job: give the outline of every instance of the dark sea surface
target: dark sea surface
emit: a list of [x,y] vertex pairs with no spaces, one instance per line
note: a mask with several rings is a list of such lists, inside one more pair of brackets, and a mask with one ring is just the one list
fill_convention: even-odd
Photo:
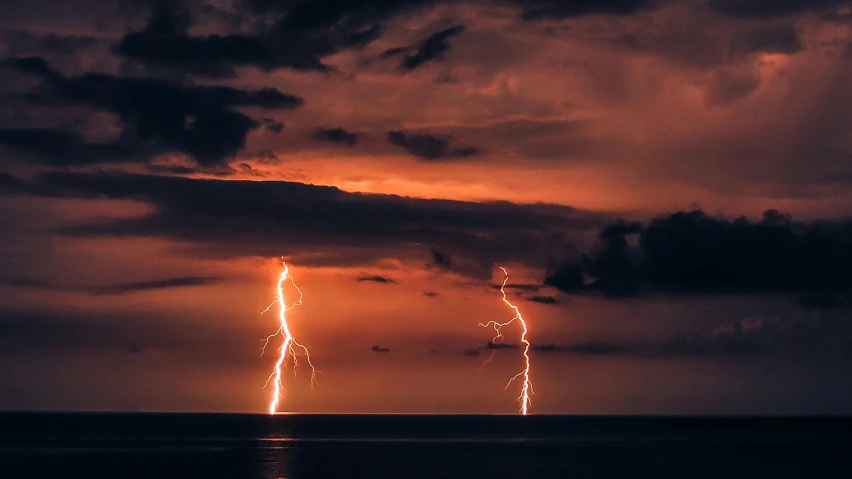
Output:
[[852,478],[852,418],[747,418],[576,416],[284,415],[275,416],[224,414],[11,413],[0,413],[0,478],[143,478],[160,479],[183,478],[553,478]]

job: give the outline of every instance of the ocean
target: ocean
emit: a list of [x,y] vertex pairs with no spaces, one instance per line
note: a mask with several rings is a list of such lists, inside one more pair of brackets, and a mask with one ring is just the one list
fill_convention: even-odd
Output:
[[267,479],[332,478],[620,478],[750,478],[852,478],[852,418],[674,417],[581,416],[329,415],[157,414],[93,413],[0,413],[0,478],[118,478],[122,479],[223,478]]

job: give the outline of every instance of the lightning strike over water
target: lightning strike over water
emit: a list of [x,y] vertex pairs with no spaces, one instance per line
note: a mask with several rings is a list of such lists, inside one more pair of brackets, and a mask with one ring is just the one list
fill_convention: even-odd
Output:
[[524,346],[523,354],[524,360],[524,369],[509,380],[504,389],[505,391],[518,378],[523,377],[523,383],[518,400],[521,404],[520,411],[522,415],[527,415],[530,402],[530,395],[534,394],[530,378],[530,358],[529,353],[531,345],[527,338],[528,330],[528,326],[518,307],[509,301],[505,291],[505,287],[509,280],[508,272],[505,268],[499,267],[504,273],[505,277],[500,289],[502,296],[502,301],[507,305],[515,312],[515,316],[509,320],[502,323],[495,321],[490,321],[484,324],[478,323],[483,327],[491,327],[495,330],[496,334],[491,340],[492,352],[491,356],[481,365],[480,370],[487,364],[492,361],[496,353],[496,347],[494,347],[500,339],[504,337],[500,329],[511,324],[517,320],[522,326],[521,342]]
[[[283,271],[279,277],[277,284],[277,299],[260,314],[267,312],[277,303],[279,308],[279,320],[280,324],[278,330],[264,339],[262,355],[270,340],[275,337],[281,335],[284,339],[282,346],[278,349],[279,357],[272,372],[268,378],[264,387],[268,386],[269,382],[273,381],[274,388],[269,407],[269,415],[277,412],[283,388],[282,377],[282,369],[286,368],[288,359],[292,356],[294,376],[299,365],[297,349],[301,349],[311,372],[310,383],[312,389],[315,383],[317,371],[311,361],[308,349],[296,341],[290,331],[286,316],[287,312],[302,304],[302,293],[289,273],[289,266],[283,262]],[[285,304],[284,285],[288,280],[299,294],[299,299],[289,307]]]

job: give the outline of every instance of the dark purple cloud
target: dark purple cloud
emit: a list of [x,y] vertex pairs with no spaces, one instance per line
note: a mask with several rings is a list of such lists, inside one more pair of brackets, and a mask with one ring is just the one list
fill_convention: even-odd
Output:
[[51,291],[59,291],[78,292],[95,295],[104,295],[109,296],[122,295],[137,292],[156,291],[177,288],[206,286],[216,284],[222,281],[220,277],[212,277],[186,276],[188,277],[176,277],[161,279],[112,284],[99,286],[74,286],[58,284],[48,281],[31,278],[22,278],[0,279],[0,286]]
[[293,109],[302,105],[303,99],[271,88],[247,90],[223,86],[195,86],[152,78],[129,77],[95,73],[67,77],[49,66],[42,58],[8,58],[3,64],[8,68],[35,75],[42,80],[41,88],[29,95],[30,101],[57,107],[79,105],[115,114],[121,119],[122,130],[120,138],[106,144],[85,143],[76,133],[51,129],[0,129],[0,144],[32,152],[36,160],[50,164],[70,164],[95,163],[120,159],[146,158],[157,153],[182,152],[206,167],[220,165],[243,149],[249,132],[259,127],[260,123],[234,108],[249,106],[270,109]]
[[357,263],[395,255],[402,251],[431,253],[437,266],[466,275],[487,278],[496,259],[544,265],[551,251],[543,245],[559,244],[571,237],[584,237],[603,223],[605,216],[555,205],[519,205],[506,202],[472,202],[418,199],[387,195],[347,193],[335,188],[284,182],[226,181],[111,173],[46,173],[34,182],[24,182],[9,175],[6,194],[32,194],[89,198],[131,199],[150,204],[154,212],[139,217],[102,220],[67,225],[58,230],[62,234],[84,237],[113,236],[141,236],[169,238],[231,256],[277,255],[344,250]]
[[325,128],[319,127],[313,132],[312,137],[314,140],[351,147],[357,143],[358,135],[339,127],[333,128]]
[[452,138],[445,136],[438,136],[426,134],[414,134],[401,131],[390,131],[388,134],[388,142],[394,145],[404,148],[409,154],[422,159],[432,161],[453,158],[463,158],[473,156],[480,153],[480,149],[472,147],[451,148]]
[[429,36],[421,42],[407,47],[397,47],[386,51],[382,56],[390,57],[402,55],[402,59],[399,68],[405,71],[411,71],[417,69],[427,62],[441,60],[443,56],[450,48],[449,40],[454,37],[462,34],[465,29],[464,25],[458,25],[439,31]]
[[[760,221],[752,222],[744,218],[730,220],[709,216],[698,210],[658,217],[647,224],[619,222],[603,229],[599,236],[599,243],[594,251],[578,260],[568,261],[550,271],[544,283],[567,292],[599,292],[611,297],[638,296],[653,294],[776,294],[799,297],[802,305],[811,307],[847,304],[852,295],[852,221],[828,221],[794,222],[789,216],[768,210]],[[635,239],[635,246],[631,246],[631,238]]]
[[711,0],[710,5],[718,12],[735,17],[754,18],[768,18],[799,13],[809,11],[834,8],[851,5],[849,0]]
[[373,276],[363,275],[356,278],[356,282],[370,282],[382,284],[395,284],[398,282],[390,278],[385,276],[375,275]]
[[544,304],[548,304],[552,305],[555,304],[559,304],[559,300],[552,296],[538,295],[529,296],[524,298],[528,301],[533,302]]

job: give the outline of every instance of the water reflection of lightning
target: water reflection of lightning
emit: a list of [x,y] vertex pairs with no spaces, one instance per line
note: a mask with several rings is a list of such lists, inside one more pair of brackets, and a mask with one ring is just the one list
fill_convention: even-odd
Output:
[[505,287],[509,279],[508,272],[505,268],[499,267],[504,273],[505,277],[501,286],[500,291],[502,295],[502,301],[511,308],[515,312],[515,316],[509,320],[505,322],[490,321],[484,324],[480,323],[481,327],[491,327],[495,330],[496,334],[492,339],[490,344],[492,351],[491,356],[482,365],[480,369],[493,360],[496,352],[496,344],[503,336],[501,328],[509,325],[517,320],[522,326],[521,342],[524,346],[523,354],[525,366],[523,370],[511,378],[504,389],[507,389],[518,378],[523,377],[523,383],[518,400],[521,404],[520,412],[524,415],[527,415],[530,402],[530,395],[534,393],[530,378],[530,360],[529,351],[531,345],[527,338],[528,330],[528,326],[518,307],[509,301],[505,291]]
[[[302,304],[303,294],[289,274],[289,268],[285,262],[277,283],[277,296],[275,301],[266,308],[262,314],[268,311],[277,303],[279,308],[279,327],[276,332],[268,336],[263,340],[264,344],[261,357],[271,338],[281,335],[285,339],[279,350],[279,357],[272,372],[269,376],[264,387],[273,381],[274,389],[269,406],[269,413],[273,414],[277,411],[283,387],[282,380],[282,369],[286,368],[288,358],[292,356],[294,376],[299,363],[296,347],[302,350],[307,363],[311,371],[310,384],[313,389],[316,378],[316,370],[311,361],[308,349],[293,338],[286,319],[286,313]],[[299,294],[299,300],[287,308],[283,288],[288,280]]]

